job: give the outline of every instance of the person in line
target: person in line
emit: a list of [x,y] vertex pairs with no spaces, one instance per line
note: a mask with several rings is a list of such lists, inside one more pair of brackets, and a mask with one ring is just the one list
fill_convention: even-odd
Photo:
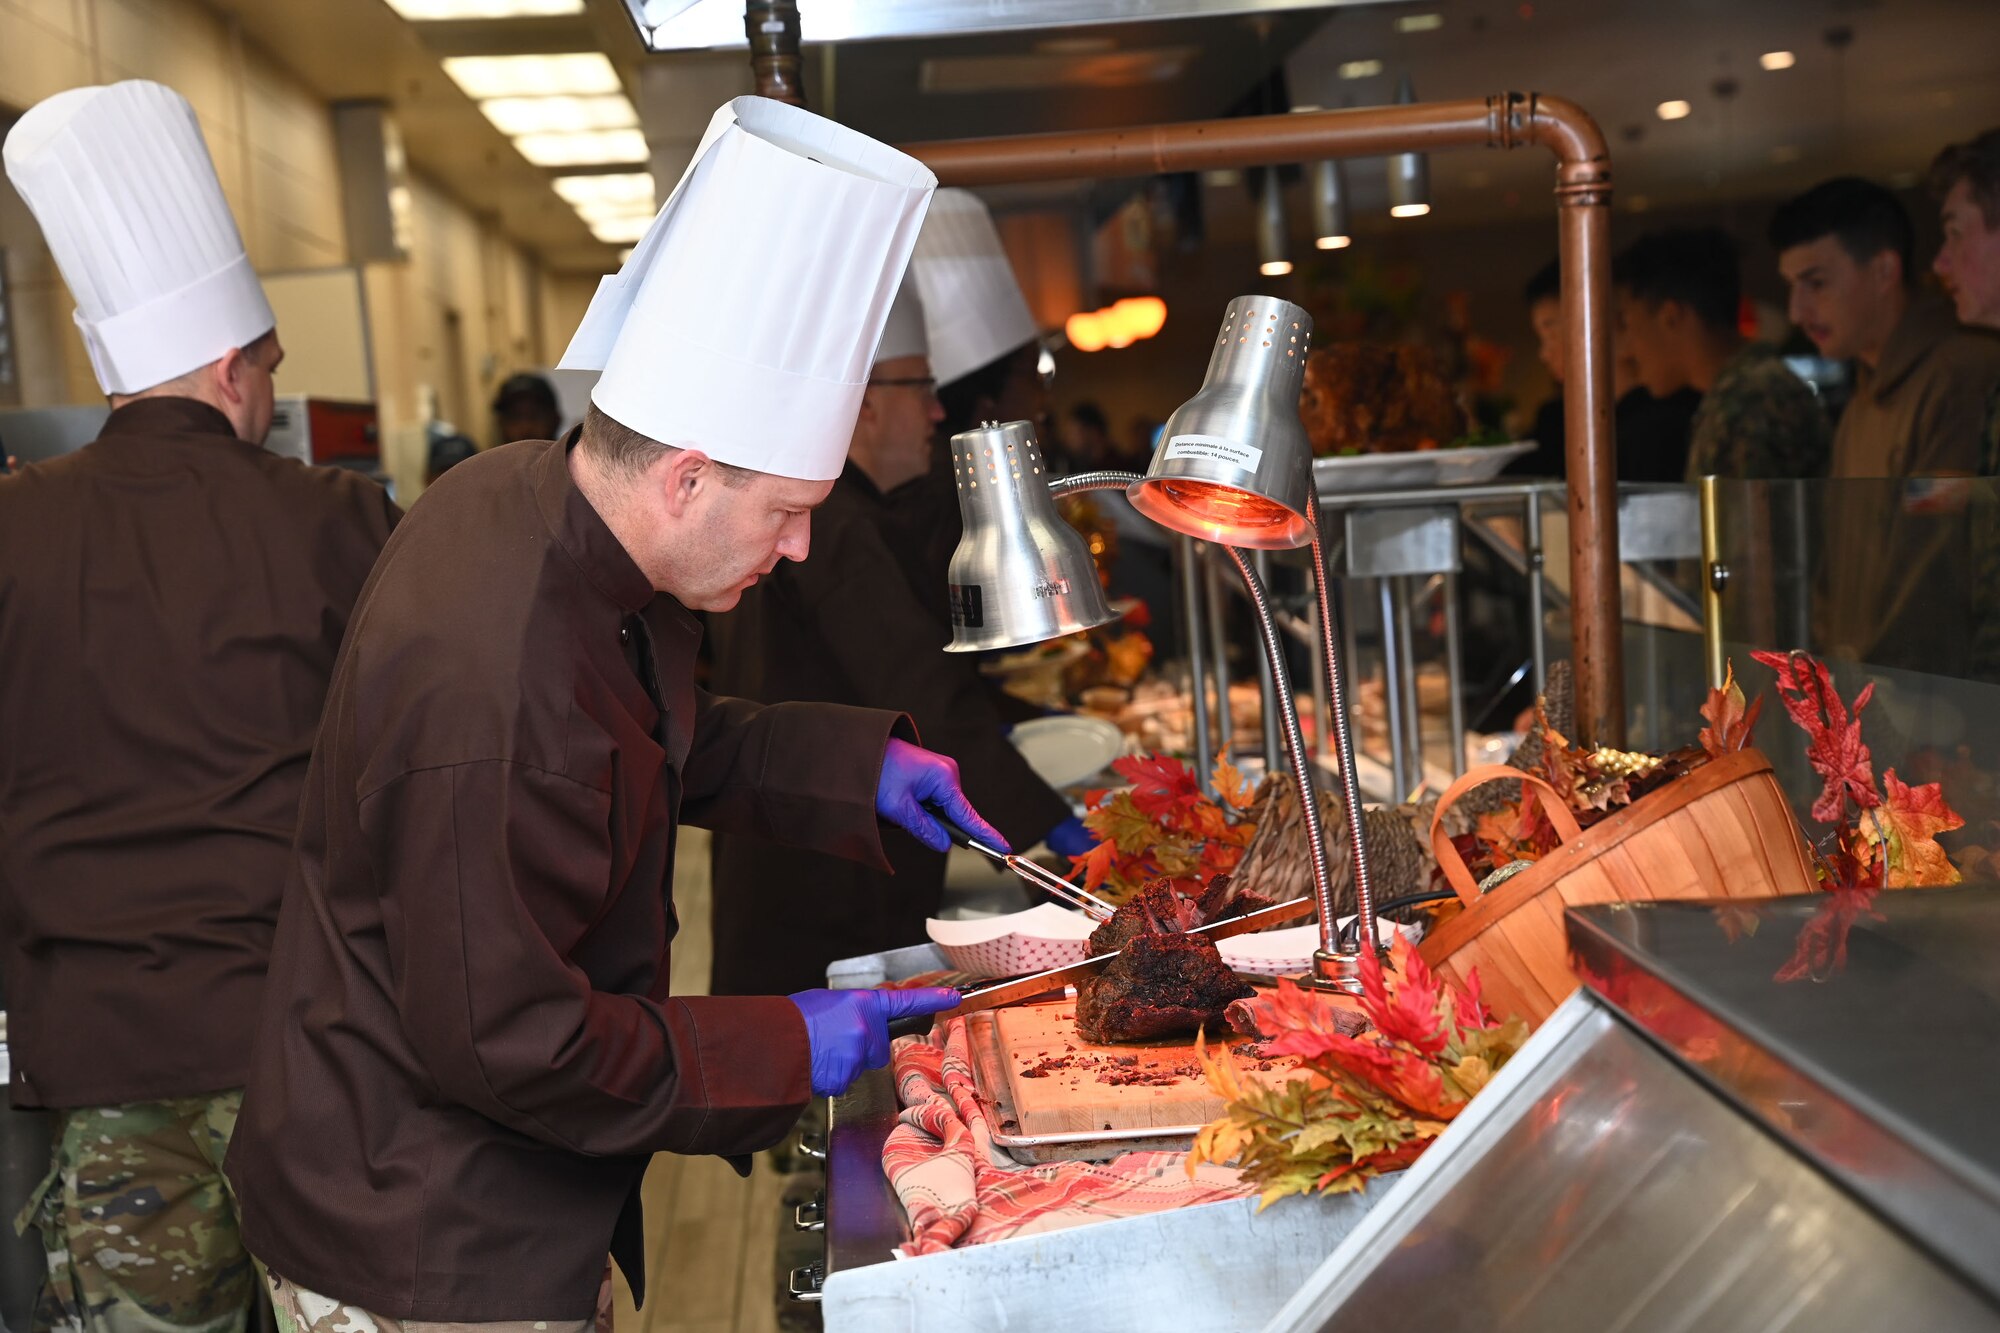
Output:
[[[1980,467],[1981,435],[1991,386],[2000,381],[2000,340],[1958,327],[1949,303],[1919,295],[1914,288],[1914,230],[1899,200],[1882,186],[1850,176],[1821,183],[1778,208],[1768,233],[1790,291],[1789,314],[1827,358],[1854,361],[1855,389],[1834,431],[1830,476],[1837,480],[1939,478],[1971,475]],[[1933,484],[1841,487],[1827,495],[1826,544],[1815,620],[1820,649],[1828,656],[1942,674],[1961,674],[1970,669],[1968,615],[1938,614],[1938,607],[1965,607],[1971,594],[1963,556],[1964,531],[1950,511],[1949,490]]]
[[554,385],[546,377],[530,372],[520,372],[509,377],[497,390],[492,404],[495,426],[495,442],[502,444],[523,440],[544,440],[558,438],[564,421]]
[[[1932,267],[1952,297],[1959,320],[1967,326],[2000,331],[2000,128],[1943,149],[1931,166],[1928,185],[1940,208],[1943,240]],[[1972,581],[1972,675],[1988,682],[2000,681],[2000,493],[1990,481],[1975,489],[1969,508]],[[1986,478],[2000,477],[2000,379],[1990,389],[1980,448],[1979,476]]]
[[1831,430],[1814,392],[1787,368],[1774,349],[1748,340],[1737,326],[1741,299],[1740,258],[1734,240],[1717,228],[1679,228],[1643,235],[1615,259],[1614,278],[1622,350],[1633,359],[1641,387],[1658,398],[1689,389],[1700,394],[1684,479],[1692,484],[1707,475],[1735,479],[1821,476],[1827,469]]
[[112,413],[88,447],[0,478],[0,839],[0,889],[13,1105],[60,1112],[50,1171],[22,1219],[37,1229],[48,1257],[35,1327],[67,1333],[241,1329],[257,1289],[221,1164],[247,1075],[311,744],[350,612],[399,514],[382,488],[354,471],[309,466],[264,449],[283,346],[188,101],[164,85],[140,81],[65,91],[28,110],[5,139],[5,171],[36,219],[77,306],[78,326]]
[[710,695],[694,683],[699,611],[725,611],[781,561],[807,558],[811,517],[840,475],[876,344],[936,178],[912,158],[801,109],[750,96],[719,109],[678,189],[619,274],[602,282],[563,366],[601,370],[584,423],[563,440],[506,444],[452,469],[397,530],[359,604],[312,759],[256,1061],[226,1168],[242,1202],[245,1241],[270,1270],[274,1305],[299,1333],[397,1329],[406,1321],[582,1333],[596,1308],[607,1248],[645,1301],[639,1186],[651,1153],[723,1154],[739,1167],[786,1134],[812,1096],[836,1095],[889,1055],[888,1022],[956,1003],[956,991],[803,991],[790,996],[714,997],[672,991],[676,829],[683,820],[885,865],[885,823],[942,850],[946,820],[1001,843],[962,794],[952,761],[920,748],[907,716],[830,704],[760,704]]
[[[899,560],[890,538],[890,496],[929,471],[934,428],[942,414],[930,372],[921,304],[906,280],[877,352],[842,474],[815,519],[815,555],[804,563],[783,565],[746,592],[734,610],[709,618],[716,690],[769,703],[809,700],[908,711],[928,744],[956,761],[972,801],[1016,847],[1046,842],[1058,856],[1082,855],[1095,843],[1062,797],[1039,778],[1012,743],[972,658],[945,652],[952,626],[928,610],[912,583],[926,572]],[[946,857],[903,834],[884,839],[890,870],[885,871],[749,834],[717,833],[713,846],[714,994],[779,993],[824,984],[830,962],[925,941],[925,919],[938,915],[943,899]]]
[[[1616,475],[1620,482],[1679,482],[1684,474],[1693,416],[1701,394],[1684,388],[1660,398],[1645,390],[1614,326],[1613,343],[1614,431],[1617,455]],[[1523,292],[1537,345],[1537,355],[1555,383],[1556,393],[1538,409],[1530,429],[1537,449],[1508,465],[1507,475],[1565,479],[1567,466],[1563,387],[1567,356],[1562,323],[1559,262],[1552,260],[1533,276]]]

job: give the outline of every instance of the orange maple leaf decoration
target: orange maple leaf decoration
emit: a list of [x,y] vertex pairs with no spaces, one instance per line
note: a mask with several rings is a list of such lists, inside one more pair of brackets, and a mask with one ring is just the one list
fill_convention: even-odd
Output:
[[1726,679],[1721,687],[1711,689],[1699,712],[1710,724],[1699,732],[1698,741],[1710,757],[1718,757],[1746,748],[1765,701],[1762,695],[1746,706],[1744,693],[1734,678],[1733,662],[1726,665]]
[[1911,786],[1900,781],[1893,768],[1886,771],[1883,778],[1884,804],[1861,815],[1860,830],[1863,839],[1880,846],[1883,860],[1882,885],[1891,888],[1936,886],[1958,883],[1961,877],[1934,836],[1964,826],[1964,820],[1945,802],[1940,783]]

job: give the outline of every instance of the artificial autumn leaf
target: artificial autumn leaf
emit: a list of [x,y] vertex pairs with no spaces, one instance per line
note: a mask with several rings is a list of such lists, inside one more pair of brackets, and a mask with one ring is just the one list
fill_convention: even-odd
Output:
[[1218,797],[1223,804],[1233,810],[1240,811],[1248,810],[1254,803],[1256,790],[1255,785],[1245,778],[1234,764],[1225,760],[1217,763],[1214,770],[1212,781]]
[[1870,748],[1861,740],[1860,715],[1875,693],[1872,681],[1857,694],[1851,710],[1842,702],[1825,665],[1804,652],[1780,653],[1756,650],[1751,656],[1777,674],[1777,688],[1787,713],[1808,736],[1807,758],[1825,785],[1811,808],[1813,818],[1827,824],[1840,824],[1848,799],[1865,811],[1881,804],[1882,798],[1875,785]]
[[1404,958],[1410,969],[1400,973],[1400,983],[1391,995],[1376,950],[1360,950],[1359,978],[1363,991],[1362,1008],[1379,1033],[1390,1040],[1404,1042],[1424,1056],[1435,1055],[1446,1046],[1447,1036],[1438,1011],[1439,987],[1433,975],[1413,951]]
[[1141,814],[1157,822],[1172,819],[1183,811],[1207,801],[1193,772],[1187,765],[1169,757],[1157,755],[1125,756],[1112,762],[1112,768],[1132,784],[1130,799]]
[[1700,730],[1698,742],[1709,756],[1718,758],[1747,747],[1764,702],[1763,695],[1746,707],[1745,695],[1733,676],[1733,662],[1727,664],[1725,682],[1721,687],[1711,689],[1699,712],[1710,725]]
[[[1235,869],[1257,826],[1204,793],[1190,768],[1169,756],[1130,756],[1114,761],[1112,768],[1134,785],[1126,790],[1094,793],[1083,823],[1099,838],[1099,845],[1083,858],[1074,860],[1072,874],[1082,872],[1086,888],[1115,903],[1122,903],[1151,879],[1164,877],[1197,891],[1215,876]],[[1243,796],[1241,775],[1224,767],[1216,773],[1218,784],[1233,800]]]
[[1862,814],[1859,829],[1865,839],[1880,846],[1883,863],[1882,884],[1889,888],[1938,886],[1959,883],[1959,874],[1934,835],[1962,827],[1965,821],[1945,802],[1940,784],[1930,783],[1912,787],[1902,782],[1892,767],[1883,774],[1884,803]]

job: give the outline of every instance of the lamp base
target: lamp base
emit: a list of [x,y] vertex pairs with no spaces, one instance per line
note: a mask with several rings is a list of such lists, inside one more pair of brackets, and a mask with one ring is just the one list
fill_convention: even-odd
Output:
[[1359,954],[1337,953],[1322,949],[1315,951],[1313,972],[1310,979],[1313,989],[1355,995],[1363,994],[1359,971]]

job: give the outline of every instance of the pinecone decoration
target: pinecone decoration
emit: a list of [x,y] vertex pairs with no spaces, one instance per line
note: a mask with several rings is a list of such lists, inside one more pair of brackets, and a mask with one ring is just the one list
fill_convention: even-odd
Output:
[[[1295,786],[1289,774],[1277,774],[1263,781],[1249,817],[1257,822],[1257,832],[1233,874],[1242,890],[1275,901],[1290,901],[1312,894],[1312,873]],[[1436,865],[1426,840],[1435,802],[1389,808],[1363,808],[1363,827],[1377,900],[1422,892],[1427,888]],[[1338,915],[1352,913],[1355,903],[1344,806],[1338,794],[1321,792],[1321,809]]]

